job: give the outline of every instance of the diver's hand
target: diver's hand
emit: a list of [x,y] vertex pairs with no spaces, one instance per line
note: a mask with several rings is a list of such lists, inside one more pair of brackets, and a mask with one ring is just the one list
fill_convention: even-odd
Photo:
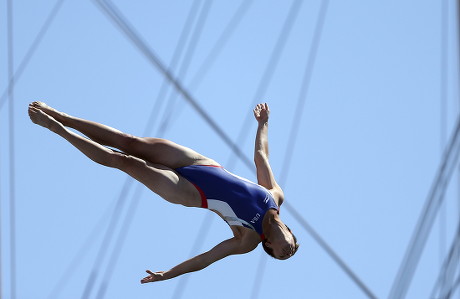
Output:
[[257,104],[253,111],[254,113],[255,119],[260,123],[264,123],[268,122],[270,110],[269,111],[269,107],[267,103],[263,103],[265,104]]
[[143,278],[141,281],[142,284],[151,282],[160,281],[165,279],[164,275],[165,271],[153,272],[149,270],[146,270],[146,271],[149,275]]

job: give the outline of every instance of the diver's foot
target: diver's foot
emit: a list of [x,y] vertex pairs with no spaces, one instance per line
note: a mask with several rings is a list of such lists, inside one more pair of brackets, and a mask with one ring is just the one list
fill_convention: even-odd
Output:
[[38,101],[34,101],[36,102],[33,102],[29,105],[44,112],[48,115],[52,117],[59,122],[64,123],[65,118],[67,115],[47,105],[46,103]]
[[29,116],[33,123],[37,124],[46,128],[54,132],[56,132],[64,126],[54,118],[46,113],[40,109],[36,108],[33,104],[33,103],[29,105],[29,109],[28,110]]

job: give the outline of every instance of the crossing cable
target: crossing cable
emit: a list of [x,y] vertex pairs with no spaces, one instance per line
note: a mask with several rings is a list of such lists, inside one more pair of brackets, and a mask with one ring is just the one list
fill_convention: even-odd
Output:
[[[202,242],[198,239],[204,239],[207,235],[210,227],[210,223],[213,219],[209,213],[203,220],[200,231],[200,235],[192,247],[191,254],[196,252],[200,249]],[[185,290],[185,286],[188,280],[189,276],[180,276],[178,283],[173,295],[173,298],[180,298]],[[224,32],[219,39],[217,45],[212,48],[210,56],[215,58],[219,52],[219,45],[225,44],[225,41],[229,38],[225,38],[226,33],[227,34],[232,32],[228,30],[224,30]],[[136,191],[136,195],[133,197],[131,205],[137,205],[137,201],[140,197],[143,190],[142,186],[138,185]],[[103,283],[103,285],[99,291],[97,298],[103,298],[105,294],[105,291],[108,286],[107,283]],[[115,250],[112,254],[112,258],[110,258],[108,263],[109,267],[114,268],[110,265],[114,265],[118,256]],[[116,248],[120,248],[123,243],[124,238],[124,234],[120,233]],[[112,269],[108,269],[103,277],[104,277],[106,281],[110,281],[110,276],[112,272]],[[122,226],[124,228],[129,227],[130,217],[127,216]],[[201,70],[204,66],[212,64],[212,60],[206,60],[202,65]],[[242,18],[237,18],[233,17],[229,24],[234,24]],[[237,10],[237,14],[245,11],[240,9],[249,6],[246,4],[242,6]],[[186,28],[192,27],[188,25],[183,26]],[[178,45],[177,48],[185,48],[182,46]],[[135,213],[133,212],[131,213],[127,213],[127,215],[131,215]],[[197,40],[196,37],[191,40]],[[186,55],[189,57],[191,55]],[[147,129],[150,127],[148,125]],[[201,26],[197,26],[198,28]]]
[[[252,0],[243,0],[238,8],[223,31],[210,51],[209,54],[205,55],[206,57],[203,63],[199,66],[198,70],[193,78],[187,86],[189,87],[189,90],[195,90],[197,89],[215,61],[220,54],[230,38],[233,34],[244,16],[254,1]],[[169,123],[172,123],[178,119],[177,116],[176,118],[170,119]],[[160,129],[157,135],[163,132]],[[180,105],[179,109],[183,107]],[[226,166],[229,168],[229,165]],[[179,75],[179,79],[181,78]]]
[[[89,275],[82,294],[81,298],[86,299],[90,298],[95,282],[98,278],[99,270],[106,254],[106,249],[112,241],[113,234],[105,234],[98,252],[95,261],[95,263]],[[108,230],[113,230],[117,224],[118,220],[119,219],[126,201],[126,199],[131,185],[130,181],[133,179],[128,179],[124,183],[118,199],[117,199],[110,222],[108,226]]]
[[20,63],[13,76],[9,79],[7,87],[0,98],[0,110],[5,103],[8,96],[9,89],[13,87],[19,80],[31,59],[35,53],[44,37],[48,31],[51,25],[58,13],[64,1],[65,0],[57,0],[53,8],[40,29],[39,33],[37,35]]
[[452,287],[449,291],[446,296],[447,299],[451,298],[451,296],[455,293],[456,289],[460,287],[460,273],[459,273],[455,282],[452,286]]
[[[457,230],[455,234],[449,251],[443,263],[430,297],[428,298],[445,298],[446,295],[451,288],[454,282],[455,276],[456,271],[458,266],[458,260],[460,253],[460,221],[457,226]],[[435,294],[438,293],[438,296]]]
[[233,34],[248,10],[252,4],[253,4],[254,0],[242,0],[239,6],[227,25],[214,45],[209,53],[206,57],[204,61],[199,68],[189,85],[191,89],[196,89],[200,84],[210,68],[212,66],[224,47],[227,43],[229,39]]
[[446,187],[452,174],[454,168],[457,164],[458,158],[460,151],[460,118],[459,118],[444,154],[443,159],[437,173],[429,194],[422,211],[400,267],[390,291],[389,298],[394,299],[404,298],[407,292],[428,237],[437,213],[442,202]]
[[[15,151],[14,120],[15,122],[14,113],[14,89],[13,84],[9,84],[8,92],[9,106],[9,177],[10,213],[10,289],[11,287],[10,294],[11,299],[15,299],[16,297],[16,239],[16,207],[15,184],[15,180],[16,176],[15,171]],[[14,68],[14,58],[13,35],[13,0],[7,0],[8,45],[8,76],[9,82],[14,82],[13,76]]]
[[[109,266],[116,264],[113,261],[117,259],[118,255],[115,250],[113,251],[110,259]],[[105,294],[105,290],[107,286],[106,284],[103,284],[99,290],[98,294],[99,294],[98,298],[99,298]],[[123,228],[125,228],[129,227],[129,223],[130,221],[129,217],[125,217],[125,222],[124,220]],[[118,240],[117,239],[117,244],[122,244],[123,237],[124,234],[120,234]],[[133,200],[129,209],[131,210],[135,209],[134,207],[137,203],[137,201],[133,199]],[[106,274],[111,273],[111,269],[107,269]],[[137,193],[139,189],[142,191],[144,189],[142,189],[138,188],[140,187],[139,185],[136,193]],[[136,198],[140,197],[140,195],[133,197]],[[124,196],[120,195],[120,199]]]
[[[176,69],[181,57],[183,52],[191,30],[198,10],[202,1],[200,0],[199,1],[195,0],[193,2],[179,37],[177,44],[173,53],[172,58],[168,67],[171,72],[175,72],[175,68]],[[164,78],[156,98],[154,107],[151,112],[149,119],[145,128],[146,128],[144,136],[147,136],[150,128],[153,128],[154,122],[158,118],[157,114],[160,110],[167,97],[168,92],[170,85],[168,79]],[[105,4],[110,6],[110,3]]]
[[[204,61],[198,69],[190,84],[191,88],[197,88],[208,71],[235,30],[238,26],[250,6],[253,2],[253,0],[243,0],[231,18],[229,22],[222,32]],[[209,213],[203,217],[199,232],[191,249],[189,255],[191,257],[195,256],[201,249],[204,241],[207,237],[210,229],[215,218]],[[176,299],[181,299],[187,287],[190,276],[184,275],[185,276],[180,276],[176,285],[175,289],[171,298]],[[232,167],[227,167],[229,171],[233,171]]]
[[[173,76],[160,60],[154,51],[148,47],[146,43],[141,39],[139,35],[115,7],[102,6],[108,9],[104,9],[104,10],[110,18],[118,27],[144,55],[152,65],[156,67],[161,72],[183,97],[216,133],[231,150],[243,161],[245,165],[251,169],[253,168],[252,162],[244,154],[225,132],[198,103],[197,101],[186,89],[179,81],[178,79]],[[92,0],[98,4],[102,2],[102,0]],[[110,1],[103,1],[106,3],[110,3]]]
[[76,273],[76,268],[80,265],[82,260],[88,254],[90,247],[98,240],[102,238],[100,236],[104,228],[107,227],[110,221],[110,213],[114,210],[116,203],[112,202],[104,211],[105,211],[101,217],[98,221],[94,226],[90,233],[83,242],[82,246],[79,248],[59,279],[57,281],[54,286],[51,290],[46,298],[49,299],[54,299],[58,298],[62,291],[65,287],[67,283],[73,280],[73,277]]
[[[168,70],[157,57],[155,53],[147,46],[132,27],[120,13],[118,10],[111,10],[106,13],[114,22],[138,48],[146,57],[170,82],[182,95],[184,99],[185,99],[219,136],[230,149],[234,151],[247,167],[254,171],[252,163],[228,136],[206,112],[173,75]],[[339,264],[355,282],[360,282],[356,275],[348,268],[344,262],[339,259],[337,255],[334,256],[331,248],[323,241],[322,241],[321,246],[330,250],[326,250],[337,262],[342,261]],[[313,234],[314,231],[302,217],[301,215],[297,213],[293,207],[288,204],[286,206],[305,229]],[[322,240],[319,235],[315,235],[317,240]],[[363,284],[362,282],[357,284],[362,288]],[[102,0],[92,0],[98,3]]]
[[[251,105],[251,109],[263,98],[272,79],[290,34],[293,26],[298,16],[303,0],[294,0],[292,3],[274,47],[271,53],[262,76],[252,100]],[[252,115],[248,113],[241,127],[236,143],[243,147],[247,139],[247,127],[249,127]],[[227,166],[232,167],[236,164],[237,160],[231,155],[229,158]]]
[[[110,255],[103,279],[98,290],[96,298],[100,299],[104,298],[111,279],[110,279],[117,261],[123,244],[125,239],[139,201],[139,200],[144,189],[141,185],[138,184],[130,204],[124,220],[122,225],[122,229],[119,233],[112,251]],[[200,32],[202,28],[200,26],[206,18],[209,7],[210,2],[208,0],[203,7],[202,12],[198,18],[198,23],[195,27],[194,32],[196,33],[192,34],[192,39],[198,40],[198,35],[200,35],[195,32]],[[192,9],[189,15],[194,15],[197,13]],[[147,135],[150,128],[146,126],[145,135]],[[190,55],[186,54],[186,58],[183,60],[191,59]],[[186,53],[189,53],[194,46],[188,48]],[[188,33],[187,35],[183,35],[183,39],[186,40]],[[179,42],[177,47],[182,47],[181,42]],[[189,24],[185,24],[184,29]],[[153,116],[153,110],[152,113]]]
[[[321,37],[328,6],[329,4],[329,0],[325,1],[322,1],[314,34],[305,71],[303,78],[293,122],[285,155],[285,159],[280,177],[280,185],[285,186],[286,184],[288,175],[297,138],[299,126],[302,116],[308,92]],[[320,236],[288,201],[283,204],[291,214],[313,238],[330,256],[340,267],[357,285],[369,298],[377,298],[369,288],[364,283],[346,264],[338,255]]]
[[[283,25],[268,61],[265,69],[257,88],[250,107],[254,107],[261,98],[263,98],[274,74],[290,34],[299,14],[303,1],[296,0],[291,2],[291,6],[285,19]],[[254,279],[253,286],[250,298],[258,298],[262,284],[263,278],[265,271],[267,259],[267,255],[265,252],[261,252],[258,265]],[[242,147],[247,139],[249,123],[253,116],[250,112],[245,118],[245,120],[242,125],[236,142]],[[237,161],[231,154],[227,163],[230,167],[234,167]]]
[[456,289],[460,287],[460,273],[459,273],[456,280],[455,281],[447,292],[445,296],[443,297],[437,297],[435,298],[444,299],[450,299],[455,293]]
[[[68,274],[75,266],[79,264],[81,260],[86,253],[85,249],[89,247],[90,244],[94,243],[96,228],[100,228],[103,224],[99,223],[95,228],[71,263],[49,295],[47,299],[57,298],[59,294],[68,280]],[[189,29],[196,15],[196,11],[199,7],[200,1],[194,1],[194,2],[187,18],[177,46],[172,58],[171,67],[176,64],[181,52],[180,49],[183,48],[184,41],[186,40],[189,33]],[[118,207],[107,210],[113,211],[111,216],[107,215],[101,218],[106,219],[119,219],[122,205],[121,201],[125,201],[128,193],[134,181],[127,177],[120,194],[114,204]],[[109,281],[108,277],[112,274],[112,270],[118,257],[118,252],[114,249],[108,260],[108,266],[103,277]],[[141,196],[140,191],[142,186],[138,185],[128,208],[129,215],[133,215],[138,203],[138,200]],[[148,135],[149,128],[153,126],[154,112],[159,110],[157,103],[164,91],[162,86],[155,105],[148,120],[144,135]],[[121,227],[123,231],[127,231],[131,225],[131,220],[127,213]],[[115,230],[115,226],[107,226],[105,236],[111,240]],[[110,242],[106,241],[104,246],[101,245],[100,256],[105,256],[104,252],[108,251],[108,245]],[[98,292],[100,294],[105,295],[105,290],[109,283],[103,282]],[[124,236],[120,233],[116,240],[116,244],[123,244]],[[93,274],[90,279],[96,278],[96,274]],[[94,266],[98,267],[103,263],[99,263]],[[89,292],[86,296],[90,296]],[[115,247],[121,249],[122,247]]]
[[107,266],[104,272],[103,279],[98,289],[97,294],[95,298],[100,299],[105,298],[106,292],[116,265],[124,243],[130,227],[132,223],[133,217],[140,201],[142,189],[140,188],[144,186],[138,185],[132,199],[131,203],[128,208],[123,221],[122,222],[123,224],[114,244],[112,251],[108,260]]
[[[441,38],[440,45],[441,43],[440,68],[440,100],[441,104],[440,115],[440,145],[441,153],[444,148],[446,142],[447,122],[447,93],[448,83],[447,79],[448,65],[447,57],[448,33],[448,19],[447,0],[441,0],[441,30],[440,34]],[[447,202],[441,206],[439,221],[439,260],[441,266],[442,264],[446,250],[447,212]]]
[[[204,24],[206,22],[208,13],[212,4],[212,0],[205,0],[193,34],[190,39],[188,47],[185,53],[185,56],[177,74],[177,78],[183,82],[185,79],[188,72],[189,67],[196,49],[197,44],[200,39]],[[167,102],[168,106],[162,122],[159,129],[160,132],[158,136],[162,136],[168,127],[173,113],[175,104],[179,95],[177,92],[172,92]]]

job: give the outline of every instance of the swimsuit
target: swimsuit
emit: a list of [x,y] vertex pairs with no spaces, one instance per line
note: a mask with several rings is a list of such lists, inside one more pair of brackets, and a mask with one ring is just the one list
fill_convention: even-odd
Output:
[[178,173],[192,183],[200,193],[202,200],[202,207],[206,208],[219,212],[228,225],[243,226],[255,230],[263,239],[262,221],[264,216],[269,209],[279,210],[270,191],[263,187],[248,180],[235,175],[229,172],[222,167],[218,166],[198,165],[193,165],[175,169]]

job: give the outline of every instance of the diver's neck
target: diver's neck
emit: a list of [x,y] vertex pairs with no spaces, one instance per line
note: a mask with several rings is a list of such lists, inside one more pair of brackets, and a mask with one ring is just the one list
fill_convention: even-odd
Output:
[[273,209],[271,209],[266,212],[262,224],[264,234],[266,238],[268,238],[275,233],[275,231],[279,230],[280,226],[281,226],[281,222],[277,211]]

